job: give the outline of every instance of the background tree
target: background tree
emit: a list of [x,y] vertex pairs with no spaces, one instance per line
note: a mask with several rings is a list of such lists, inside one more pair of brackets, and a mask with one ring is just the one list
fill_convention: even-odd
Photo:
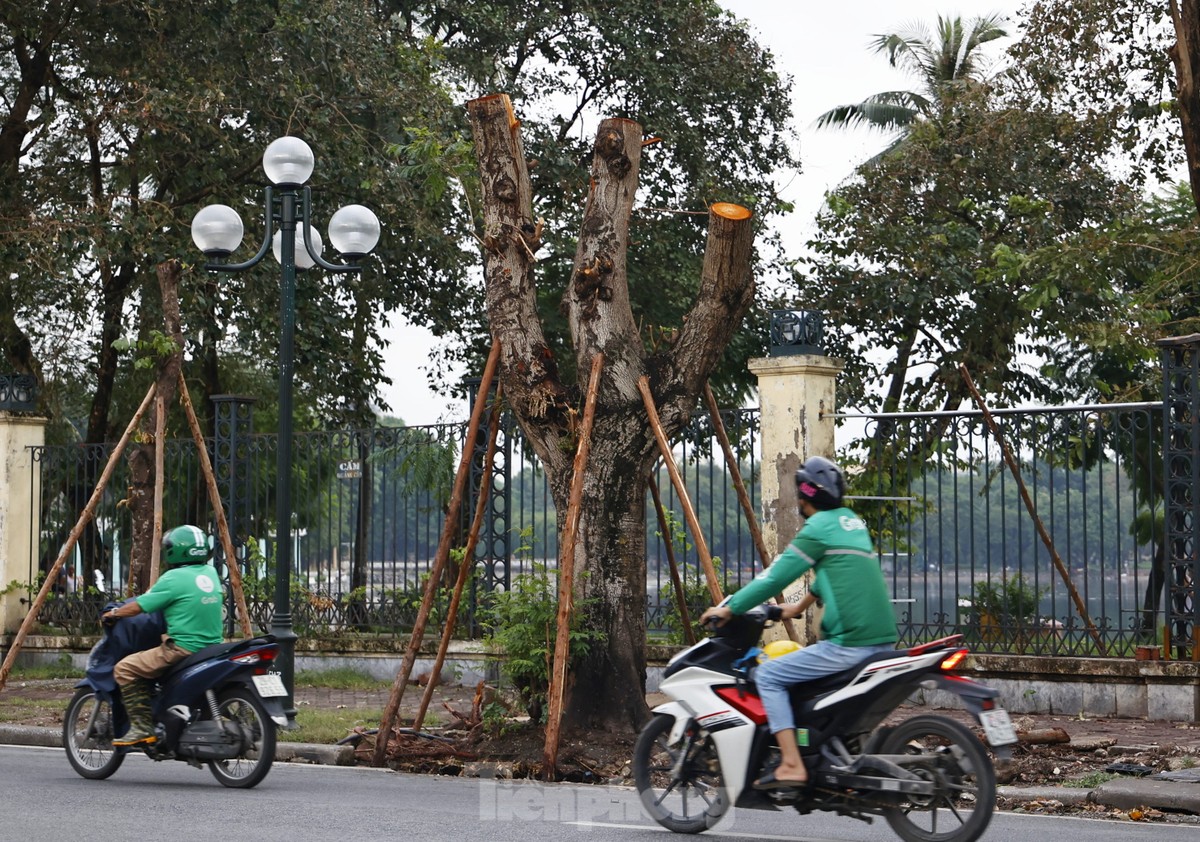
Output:
[[[131,380],[130,357],[113,346],[114,339],[159,325],[152,268],[166,256],[194,255],[187,222],[199,205],[218,200],[238,205],[253,221],[263,176],[258,165],[267,142],[284,132],[304,135],[320,157],[318,215],[349,201],[369,201],[387,226],[378,258],[363,276],[343,285],[303,279],[298,304],[297,384],[303,398],[326,414],[367,411],[380,377],[378,315],[406,302],[415,320],[447,326],[470,285],[443,281],[463,274],[464,262],[453,231],[465,232],[466,219],[427,167],[412,165],[423,138],[408,122],[416,114],[424,131],[445,121],[451,103],[430,74],[438,59],[421,44],[410,45],[366,4],[343,0],[272,5],[209,2],[202,11],[164,2],[73,3],[47,1],[4,5],[0,18],[3,147],[0,250],[7,347],[27,344],[44,365],[52,387],[73,382],[92,385],[85,441],[103,441],[110,432],[113,400],[138,400],[116,384]],[[203,274],[184,277],[184,325],[190,340],[189,372],[202,386],[202,397],[221,389],[217,350],[238,347],[255,359],[273,359],[278,336],[277,293],[278,272],[268,268],[219,283]]]
[[891,91],[874,94],[857,104],[839,106],[821,115],[817,121],[817,127],[847,127],[861,125],[900,133],[885,152],[893,150],[917,122],[924,120],[937,122],[951,116],[962,88],[975,84],[986,78],[986,65],[981,46],[1006,36],[1000,17],[994,15],[971,19],[966,23],[959,17],[951,18],[938,16],[935,39],[923,25],[917,24],[906,30],[878,35],[872,45],[876,52],[886,52],[891,65],[905,70],[919,80],[922,89],[915,91]]
[[1060,342],[1064,324],[1089,314],[1096,320],[1113,305],[1111,286],[1081,283],[1049,300],[1034,293],[1036,280],[1020,272],[1021,255],[1105,219],[1130,201],[1120,186],[1099,167],[1095,139],[1088,125],[1061,115],[995,106],[986,87],[960,89],[943,120],[915,125],[905,143],[832,193],[820,217],[806,287],[837,329],[829,339],[831,351],[849,360],[843,387],[848,405],[875,404],[873,384],[882,382],[884,410],[953,409],[967,396],[956,366],[964,362],[983,391],[1007,400],[1049,395],[1054,386],[1041,376],[1031,355]]

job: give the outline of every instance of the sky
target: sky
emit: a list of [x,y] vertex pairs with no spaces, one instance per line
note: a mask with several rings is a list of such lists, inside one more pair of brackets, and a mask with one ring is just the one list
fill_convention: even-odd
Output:
[[[794,123],[798,137],[801,172],[779,172],[776,181],[783,198],[794,203],[796,211],[777,225],[787,250],[799,254],[826,193],[851,174],[855,166],[881,150],[888,140],[883,134],[866,130],[817,131],[813,125],[820,114],[839,105],[858,102],[871,93],[912,88],[914,81],[889,65],[885,55],[872,52],[869,43],[880,32],[908,29],[913,23],[933,28],[938,15],[968,17],[994,13],[1013,17],[1021,4],[1016,0],[960,0],[959,6],[936,0],[855,0],[851,3],[818,3],[801,0],[719,0],[726,9],[748,22],[759,43],[770,49],[781,72],[793,79]],[[384,355],[386,374],[395,382],[383,392],[394,413],[411,426],[465,418],[470,414],[466,401],[443,398],[429,389],[425,367],[436,341],[427,330],[409,325],[399,312],[384,335],[391,343]],[[1005,41],[988,52],[998,56]]]

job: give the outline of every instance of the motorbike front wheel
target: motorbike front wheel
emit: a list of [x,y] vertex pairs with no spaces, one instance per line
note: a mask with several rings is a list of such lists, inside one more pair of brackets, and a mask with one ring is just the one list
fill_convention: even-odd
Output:
[[63,743],[69,763],[78,774],[87,779],[98,780],[106,779],[118,770],[126,755],[113,747],[113,711],[110,703],[101,699],[91,687],[80,687],[69,703],[64,716],[63,731]]
[[658,714],[642,729],[635,746],[632,767],[635,784],[643,804],[651,816],[662,826],[677,833],[698,833],[714,826],[727,811],[729,807],[716,747],[709,736],[701,734],[694,724],[685,730],[681,739],[673,744],[668,743],[675,720],[671,715]]
[[880,755],[908,755],[900,765],[933,784],[933,794],[929,796],[907,796],[898,806],[886,809],[884,815],[891,828],[907,842],[973,842],[981,836],[990,822],[995,806],[996,784],[992,764],[980,740],[966,726],[937,715],[922,715],[906,720],[891,731],[880,747]]
[[208,765],[212,774],[222,785],[232,788],[251,788],[261,782],[269,772],[275,756],[276,744],[276,725],[270,718],[256,695],[246,688],[240,687],[220,693],[218,698],[219,710],[222,717],[241,731],[244,750],[239,757],[227,760],[209,761]]

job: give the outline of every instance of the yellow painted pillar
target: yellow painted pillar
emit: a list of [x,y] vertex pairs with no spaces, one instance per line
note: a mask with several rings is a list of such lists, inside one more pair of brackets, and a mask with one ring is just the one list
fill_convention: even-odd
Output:
[[[761,525],[767,550],[778,555],[794,537],[803,523],[797,505],[794,476],[796,471],[807,457],[817,455],[834,458],[834,423],[836,378],[844,366],[840,360],[817,354],[795,354],[750,360],[749,369],[757,377],[760,413],[761,481]],[[809,612],[806,624],[799,624],[803,643],[816,639],[817,615],[815,608]],[[799,601],[807,590],[806,583],[798,583],[784,593],[788,601]]]
[[[0,410],[0,590],[5,590],[11,582],[28,583],[36,566],[37,541],[36,537],[40,523],[40,472],[34,462],[30,448],[44,445],[45,418],[25,417]],[[15,633],[24,618],[27,608],[20,600],[27,592],[22,588],[16,588],[0,596],[0,633]]]

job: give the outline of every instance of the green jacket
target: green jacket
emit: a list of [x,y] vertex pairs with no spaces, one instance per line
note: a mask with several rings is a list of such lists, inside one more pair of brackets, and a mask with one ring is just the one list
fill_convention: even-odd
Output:
[[809,518],[788,547],[769,567],[731,597],[728,606],[737,615],[783,592],[786,587],[811,569],[816,569],[811,591],[823,602],[822,638],[844,646],[863,646],[894,643],[897,639],[894,615],[887,588],[865,522],[847,507],[817,512]]
[[168,634],[179,647],[192,652],[223,641],[223,589],[215,571],[210,564],[192,564],[170,568],[163,573],[148,592],[135,599],[144,612],[163,611]]

